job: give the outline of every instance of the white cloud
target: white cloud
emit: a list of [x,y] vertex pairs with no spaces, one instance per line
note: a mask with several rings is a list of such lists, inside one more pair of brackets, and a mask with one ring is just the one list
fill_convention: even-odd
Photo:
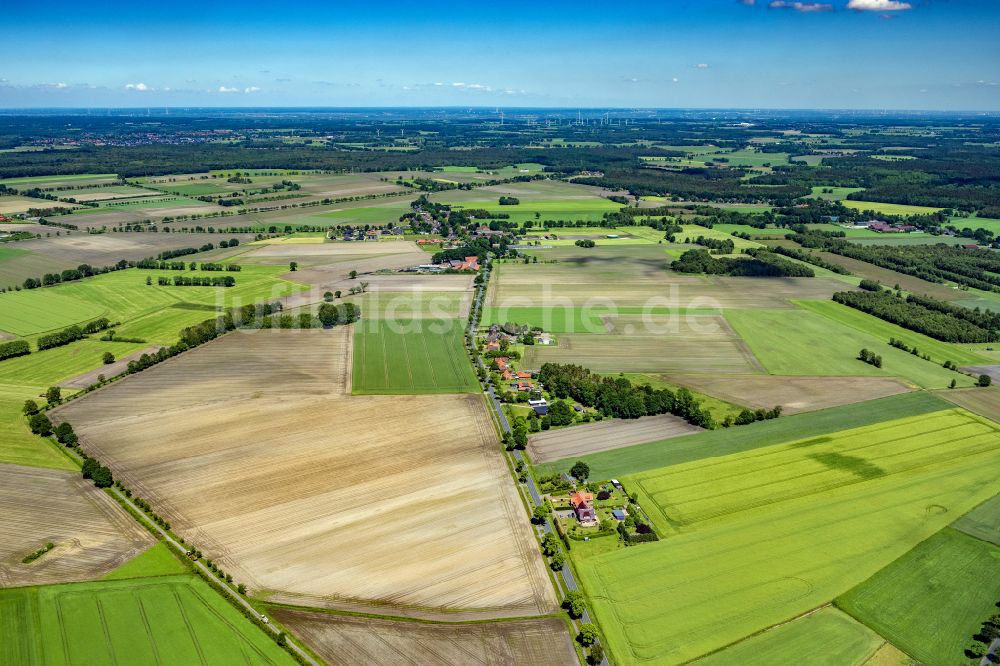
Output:
[[454,82],[450,85],[457,89],[477,91],[490,92],[493,90],[490,86],[476,83]]
[[246,94],[248,94],[260,91],[260,88],[256,86],[245,87],[244,92]]
[[706,63],[700,63],[693,66],[697,69],[709,69],[710,65]]
[[60,89],[64,89],[69,87],[67,83],[61,82],[59,82],[54,84],[50,84],[52,88]]
[[678,77],[673,77],[672,80],[673,83],[678,83],[679,81]]
[[768,7],[774,9],[792,9],[796,11],[805,13],[822,12],[826,12],[833,11],[834,7],[830,4],[811,2],[792,2],[784,0],[774,0],[769,3]]
[[908,10],[913,7],[910,3],[897,0],[849,0],[846,8],[859,11],[893,11]]
[[221,86],[217,89],[219,93],[232,93],[239,92],[239,88],[231,87]]
[[142,91],[148,91],[152,89],[144,83],[140,82],[138,83],[129,83],[125,85],[125,88],[129,90]]

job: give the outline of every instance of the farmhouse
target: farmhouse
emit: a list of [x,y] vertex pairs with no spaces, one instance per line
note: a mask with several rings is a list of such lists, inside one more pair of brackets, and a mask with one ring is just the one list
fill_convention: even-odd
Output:
[[570,496],[570,501],[577,518],[581,524],[593,524],[597,522],[597,516],[596,511],[593,506],[593,494],[588,492],[577,492]]

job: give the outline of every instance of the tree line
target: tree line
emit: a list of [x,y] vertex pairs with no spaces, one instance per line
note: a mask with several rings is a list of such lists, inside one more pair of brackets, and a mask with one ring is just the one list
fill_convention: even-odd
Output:
[[945,342],[968,343],[980,343],[1000,341],[1000,329],[990,329],[979,326],[968,319],[924,305],[925,299],[905,299],[888,291],[883,290],[876,292],[862,291],[838,292],[833,295],[834,301],[872,315],[880,319]]
[[676,272],[752,277],[814,277],[815,273],[809,268],[780,257],[764,248],[748,248],[743,251],[748,256],[740,257],[713,257],[708,250],[698,249],[686,250],[680,258],[671,263],[670,268]]

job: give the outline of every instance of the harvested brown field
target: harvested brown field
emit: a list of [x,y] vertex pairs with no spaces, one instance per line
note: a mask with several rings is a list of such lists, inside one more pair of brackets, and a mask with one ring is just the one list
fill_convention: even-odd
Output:
[[940,391],[938,395],[963,408],[987,418],[1000,423],[1000,387],[993,386],[988,388],[977,387],[975,388]]
[[274,608],[270,614],[306,643],[321,657],[333,666],[360,664],[394,666],[398,664],[432,664],[448,666],[484,665],[563,666],[576,665],[578,660],[565,624],[561,619],[547,619],[471,624],[428,624],[325,614]]
[[572,333],[558,335],[558,346],[533,345],[526,348],[522,364],[525,368],[537,370],[546,362],[579,364],[599,373],[620,372],[705,373],[744,374],[763,371],[755,357],[722,317],[711,315],[693,315],[676,318],[670,330],[655,331],[643,328],[637,323],[630,326],[618,321],[610,334]]
[[631,420],[613,419],[534,434],[529,437],[528,450],[534,463],[540,463],[624,447],[632,445],[691,434],[702,430],[678,417],[670,415],[657,415]]
[[144,354],[152,354],[160,350],[160,345],[148,347],[123,357],[115,361],[62,382],[58,385],[64,388],[82,389],[98,382],[101,375],[109,379],[125,372],[130,361],[138,360]]
[[985,374],[991,377],[994,382],[1000,383],[1000,365],[986,365],[982,366],[969,366],[961,368],[961,369],[977,376]]
[[[156,540],[110,497],[75,472],[0,464],[0,565],[0,587],[33,585],[90,580],[101,576],[150,547]],[[23,564],[21,559],[49,543],[55,544],[54,548],[31,563]]]
[[[71,402],[52,412],[54,418],[69,420],[75,427],[82,415],[92,413],[102,421],[137,418],[151,410],[169,412],[218,402],[227,403],[246,400],[268,403],[306,398],[344,395],[350,392],[350,372],[346,370],[344,360],[353,347],[349,326],[329,330],[238,330],[204,345],[194,351],[171,358],[152,370],[142,372],[93,392],[83,400]],[[86,410],[77,406],[86,404]]]
[[[626,253],[591,257],[573,257],[550,264],[498,264],[490,281],[486,305],[493,307],[578,307],[602,305],[621,307],[714,308],[792,308],[791,299],[828,299],[837,291],[843,290],[844,283],[828,278],[753,278],[683,275],[667,270],[667,256],[656,246],[630,245]],[[649,256],[650,248],[663,256]],[[610,248],[622,252],[620,248]]]
[[4,195],[0,197],[0,214],[11,214],[24,213],[33,208],[39,208],[39,209],[56,207],[67,208],[78,208],[76,204],[61,202],[55,202],[44,199],[37,199],[28,197],[12,195]]
[[682,385],[714,397],[756,409],[769,409],[780,404],[785,415],[866,401],[907,392],[908,388],[896,379],[872,377],[823,377],[758,375],[717,377],[710,375],[683,375],[671,374],[663,377],[668,381]]
[[414,243],[409,241],[387,241],[369,242],[359,241],[349,242],[337,241],[339,242],[290,244],[263,243],[249,251],[246,256],[263,256],[286,257],[293,259],[312,255],[326,257],[336,257],[344,255],[351,255],[362,256],[388,254],[395,254],[418,251],[427,259],[427,254],[420,251]]
[[553,611],[556,601],[522,504],[504,463],[482,396],[349,396],[351,329],[344,327],[330,331],[266,331],[245,335],[237,332],[61,407],[55,417],[72,421],[84,448],[107,463],[137,494],[145,498],[183,535],[259,596],[270,600],[356,610],[385,609],[434,616],[456,608],[482,617],[532,615]]

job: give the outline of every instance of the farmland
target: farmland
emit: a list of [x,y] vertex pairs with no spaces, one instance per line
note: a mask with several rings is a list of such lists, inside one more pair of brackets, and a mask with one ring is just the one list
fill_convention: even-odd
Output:
[[[0,527],[0,587],[7,587],[87,580],[104,574],[151,546],[154,539],[108,496],[79,477],[78,473],[0,464],[0,498],[4,519]],[[22,558],[49,542],[55,544],[54,548],[33,562],[24,565]]]
[[985,502],[955,521],[952,525],[955,529],[982,540],[1000,546],[1000,493]]
[[0,662],[14,664],[72,664],[85,657],[92,663],[159,663],[164,660],[179,663],[225,663],[237,655],[247,664],[291,664],[296,663],[261,631],[248,622],[204,582],[192,576],[170,576],[144,579],[0,590],[0,617],[6,639],[0,646]]
[[[660,530],[672,535],[661,544],[600,555],[578,561],[579,571],[614,653],[622,663],[669,663],[694,658],[824,603],[861,582],[968,509],[998,490],[989,469],[1000,457],[1000,430],[964,412],[953,410],[920,417],[906,418],[817,438],[642,473],[626,480],[640,487],[640,498]],[[665,590],[682,602],[665,607],[659,602]],[[781,470],[775,485],[768,482],[773,470]],[[903,460],[894,460],[891,451],[902,453]]]
[[986,618],[996,610],[995,602],[1000,595],[1000,581],[996,576],[983,574],[996,569],[1000,549],[993,545],[950,529],[943,529],[856,587],[837,599],[837,605],[922,662],[929,664],[959,663],[964,659],[963,651]]
[[633,421],[611,420],[533,435],[529,439],[529,452],[536,463],[546,462],[608,450],[645,442],[692,434],[701,430],[670,414],[646,417]]
[[[85,447],[113,466],[133,488],[167,513],[175,531],[203,544],[200,548],[265,598],[347,608],[400,608],[427,613],[456,608],[484,614],[531,615],[551,611],[555,602],[505,466],[479,396],[349,396],[351,333],[346,327],[331,331],[234,333],[61,408],[56,417],[72,421]],[[288,354],[280,359],[269,353],[276,344]],[[406,566],[399,566],[398,552],[410,553]],[[247,465],[248,460],[268,461],[265,466]],[[275,478],[295,481],[275,486]]]
[[522,666],[561,666],[575,662],[576,656],[563,622],[558,619],[509,621],[497,623],[455,624],[422,624],[279,609],[274,609],[273,615],[311,645],[316,652],[331,663],[386,664],[401,663],[425,663],[429,660],[446,666],[463,666],[470,663],[485,664],[501,663]]
[[928,214],[938,212],[941,208],[874,202],[845,199],[840,202],[850,208],[862,211],[875,211],[873,212],[889,215],[917,215]]
[[722,666],[728,664],[745,664],[755,666],[765,666],[794,663],[805,655],[809,655],[810,663],[838,666],[859,666],[866,663],[884,644],[884,640],[868,628],[836,609],[827,607],[749,638],[723,650],[695,662],[699,666]]
[[371,319],[355,325],[353,363],[353,388],[355,394],[444,393],[467,393],[477,391],[478,384],[464,356],[462,324],[461,320],[399,319]]

